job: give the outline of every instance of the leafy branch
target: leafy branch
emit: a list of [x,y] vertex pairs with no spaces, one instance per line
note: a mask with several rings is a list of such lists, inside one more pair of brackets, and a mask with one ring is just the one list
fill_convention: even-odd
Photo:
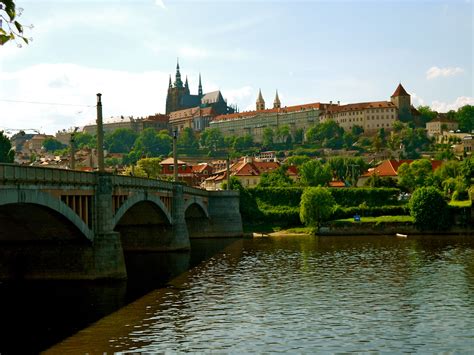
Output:
[[[17,8],[13,0],[0,0],[0,46],[11,40],[15,41],[18,47],[22,47],[22,44],[18,42],[18,38],[22,40],[27,44],[33,39],[31,38],[27,38],[24,34],[24,26],[16,19],[22,15],[23,9],[21,8]],[[32,29],[33,25],[25,26]]]

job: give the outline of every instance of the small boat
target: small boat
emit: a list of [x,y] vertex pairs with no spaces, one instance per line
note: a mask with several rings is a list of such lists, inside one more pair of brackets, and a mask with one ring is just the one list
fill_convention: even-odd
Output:
[[406,234],[396,233],[396,237],[402,238],[406,238],[409,236]]

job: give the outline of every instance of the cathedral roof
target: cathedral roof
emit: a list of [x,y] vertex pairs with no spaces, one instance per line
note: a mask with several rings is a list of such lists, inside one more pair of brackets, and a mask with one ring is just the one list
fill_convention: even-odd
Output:
[[218,90],[219,91],[215,91],[204,94],[204,95],[201,100],[201,103],[211,104],[214,103],[224,100],[220,91]]
[[410,96],[403,87],[400,83],[391,97],[406,96]]

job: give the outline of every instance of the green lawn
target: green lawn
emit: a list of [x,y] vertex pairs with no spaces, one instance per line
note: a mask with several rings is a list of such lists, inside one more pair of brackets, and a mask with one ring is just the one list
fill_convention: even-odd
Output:
[[353,218],[342,219],[331,221],[334,222],[341,222],[362,223],[373,223],[394,222],[414,222],[413,217],[404,215],[400,215],[402,216],[389,216],[367,217],[361,217],[361,218],[360,222],[355,222]]

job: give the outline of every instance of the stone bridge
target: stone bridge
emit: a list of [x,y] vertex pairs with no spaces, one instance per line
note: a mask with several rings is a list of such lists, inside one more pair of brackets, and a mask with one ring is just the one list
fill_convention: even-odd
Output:
[[31,279],[81,279],[126,278],[126,270],[123,253],[127,251],[167,251],[186,250],[190,248],[190,238],[201,237],[242,237],[242,223],[239,211],[239,194],[235,191],[206,191],[169,182],[142,178],[56,169],[0,164],[0,279],[18,278]]

